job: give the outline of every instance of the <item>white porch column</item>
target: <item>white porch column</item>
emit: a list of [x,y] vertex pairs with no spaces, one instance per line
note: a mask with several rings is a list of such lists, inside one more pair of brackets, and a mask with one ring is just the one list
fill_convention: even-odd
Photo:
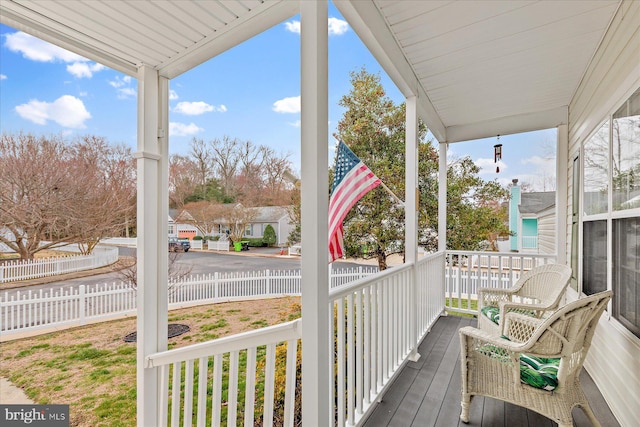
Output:
[[567,243],[568,217],[568,144],[568,125],[564,124],[558,126],[557,131],[556,164],[556,198],[555,202],[556,208],[556,250],[557,258],[556,262],[560,264],[567,264]]
[[323,427],[333,425],[333,413],[330,400],[331,390],[329,298],[328,249],[328,8],[327,1],[310,1],[300,0],[301,34],[301,240],[303,247],[301,262],[302,284],[302,421],[303,425]]
[[411,296],[410,313],[411,324],[409,332],[412,340],[413,347],[409,356],[410,360],[417,361],[420,356],[417,352],[417,294],[418,278],[416,265],[418,248],[418,159],[418,148],[417,144],[418,134],[417,96],[406,97],[405,151],[405,262],[414,264],[412,276]]
[[440,143],[439,150],[439,165],[438,186],[439,190],[438,199],[438,251],[446,251],[446,234],[447,226],[446,222],[447,214],[447,155],[448,143]]
[[159,76],[156,70],[144,65],[139,68],[138,77],[138,150],[136,154],[137,162],[137,302],[137,425],[142,426],[158,425],[159,421],[157,417],[161,392],[159,385],[159,373],[157,368],[145,368],[145,359],[148,355],[167,349],[167,313],[168,307],[167,282],[168,254],[167,256],[168,211],[168,80]]

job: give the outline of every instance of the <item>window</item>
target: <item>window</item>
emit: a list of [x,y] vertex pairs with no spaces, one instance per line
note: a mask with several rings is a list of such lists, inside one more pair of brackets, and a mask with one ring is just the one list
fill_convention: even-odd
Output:
[[637,336],[640,337],[640,217],[619,219],[613,221],[613,236],[615,244],[613,250],[613,291],[616,296],[614,300],[613,311],[614,316],[624,325]]
[[[612,289],[614,293],[612,300],[612,316],[640,339],[640,125],[640,88],[634,92],[584,144],[582,186],[583,205],[582,276],[582,291],[588,295],[607,289]],[[613,270],[608,274],[609,265]]]
[[607,220],[594,221],[585,222],[583,226],[583,292],[588,295],[607,290]]
[[584,209],[586,215],[592,215],[606,213],[608,209],[608,181],[609,159],[609,121],[607,121],[596,131],[594,135],[585,142],[584,147],[584,166],[583,183]]
[[640,88],[614,113],[612,124],[612,174],[613,206],[614,210],[620,210],[640,208]]

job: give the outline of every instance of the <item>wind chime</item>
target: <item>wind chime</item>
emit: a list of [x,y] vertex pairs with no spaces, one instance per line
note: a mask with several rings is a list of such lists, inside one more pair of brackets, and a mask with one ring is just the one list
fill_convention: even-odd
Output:
[[499,142],[500,135],[497,135],[497,142],[498,142],[494,147],[494,161],[496,164],[496,173],[500,173],[498,161],[499,162],[501,160],[502,156],[502,146]]

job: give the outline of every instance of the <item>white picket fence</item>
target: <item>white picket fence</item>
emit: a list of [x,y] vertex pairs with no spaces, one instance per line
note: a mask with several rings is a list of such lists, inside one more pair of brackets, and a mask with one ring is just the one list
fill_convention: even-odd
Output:
[[[112,247],[99,247],[95,248],[92,254],[88,255],[75,255],[37,259],[26,261],[9,261],[0,264],[0,283],[5,283],[36,278],[52,276],[73,272],[93,269],[109,265],[115,263],[118,259],[118,248]],[[67,251],[78,251],[76,246],[71,245],[57,249]]]
[[[5,335],[46,328],[84,325],[90,322],[103,321],[137,313],[136,287],[129,283],[117,283],[89,286],[81,285],[77,288],[17,292],[11,295],[7,291],[0,298],[0,331]],[[214,303],[301,294],[300,286],[301,278],[300,270],[265,270],[253,272],[216,273],[207,275],[194,275],[182,281],[169,283],[169,307],[172,309],[208,303]],[[376,273],[378,267],[360,267],[347,269],[336,269],[332,271],[330,287],[334,288]]]

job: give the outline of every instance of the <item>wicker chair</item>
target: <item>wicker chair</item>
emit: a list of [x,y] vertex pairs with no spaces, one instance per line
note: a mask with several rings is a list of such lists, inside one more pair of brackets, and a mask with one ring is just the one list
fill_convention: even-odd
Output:
[[[469,409],[472,396],[481,395],[505,401],[528,408],[545,416],[558,423],[560,427],[572,427],[572,407],[580,406],[595,426],[600,426],[589,405],[579,383],[579,376],[599,318],[612,295],[612,291],[605,291],[570,303],[556,310],[546,319],[538,319],[518,313],[508,313],[505,322],[506,339],[472,327],[460,329],[462,386],[462,410],[460,418],[464,423],[469,422]],[[538,358],[547,363],[554,361],[558,374],[542,378],[553,386],[532,386],[526,358]],[[546,375],[551,371],[541,366],[539,374]]]
[[523,274],[510,289],[480,288],[478,292],[478,327],[483,330],[495,334],[502,334],[503,321],[498,320],[497,324],[489,317],[489,313],[499,314],[498,319],[504,319],[506,314],[512,311],[524,313],[537,318],[542,318],[548,312],[557,308],[570,281],[571,275],[571,268],[565,265],[557,264],[545,264],[534,268]]

